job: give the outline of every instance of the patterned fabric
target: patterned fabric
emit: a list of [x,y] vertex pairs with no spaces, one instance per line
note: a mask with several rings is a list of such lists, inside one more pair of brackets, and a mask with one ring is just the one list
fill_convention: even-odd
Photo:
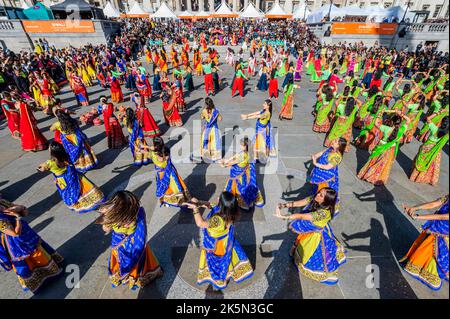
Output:
[[113,287],[128,283],[130,289],[136,289],[144,286],[156,278],[162,275],[162,271],[156,258],[147,244],[147,229],[144,210],[141,206],[139,210],[134,231],[130,234],[119,232],[113,230],[111,243],[112,251],[109,263],[109,273],[111,282]]
[[260,112],[260,115],[263,115],[263,118],[257,120],[256,124],[255,135],[253,139],[255,158],[261,161],[261,162],[265,162],[269,156],[275,157],[276,154],[274,138],[270,121],[270,113],[264,110]]
[[265,204],[257,184],[256,178],[255,163],[249,163],[244,167],[240,167],[239,164],[236,164],[231,167],[230,174],[230,178],[224,190],[231,192],[237,197],[239,206],[244,209],[248,209],[253,206],[261,207]]
[[215,206],[208,215],[207,220],[214,220],[217,222],[209,222],[211,227],[203,229],[203,247],[200,259],[198,278],[197,283],[200,285],[205,283],[209,283],[217,289],[222,289],[226,288],[230,279],[232,279],[237,283],[241,282],[249,278],[253,275],[253,270],[249,261],[244,251],[234,236],[234,225],[230,225],[228,229],[223,235],[215,236],[212,234],[214,229],[217,228],[217,224],[224,224],[223,220],[218,222],[218,218],[222,219],[217,215],[219,207]]
[[202,134],[202,143],[201,156],[213,161],[217,160],[221,158],[222,150],[222,142],[217,122],[219,117],[219,112],[215,108],[210,116],[203,116],[204,124],[204,130]]
[[331,217],[331,212],[325,209],[321,209],[311,212],[312,200],[304,209],[301,213],[311,213],[313,217],[313,221],[301,220],[296,220],[289,225],[290,229],[299,234],[295,243],[294,262],[297,267],[299,272],[311,279],[318,281],[325,284],[335,284],[338,282],[337,273],[339,267],[346,262],[345,251],[343,247],[335,236],[329,224]]

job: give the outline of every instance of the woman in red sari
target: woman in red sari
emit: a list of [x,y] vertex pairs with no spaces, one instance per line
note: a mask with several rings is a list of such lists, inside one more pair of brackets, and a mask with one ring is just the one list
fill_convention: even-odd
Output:
[[118,103],[123,102],[124,98],[121,88],[120,82],[119,81],[116,77],[112,76],[111,77],[111,73],[108,73],[108,77],[110,85],[111,97],[112,102],[114,103]]
[[69,74],[71,87],[76,97],[77,103],[78,105],[83,106],[88,106],[89,104],[89,100],[86,88],[81,78],[72,71],[70,71]]
[[20,132],[22,147],[23,151],[37,151],[44,150],[48,148],[48,141],[42,134],[37,126],[37,122],[32,111],[30,106],[24,102],[21,98],[18,97],[18,101],[16,104],[20,112]]
[[163,106],[163,112],[166,124],[172,127],[177,126],[182,126],[182,120],[180,116],[177,108],[175,104],[176,100],[176,96],[174,92],[168,84],[168,79],[166,78],[161,79],[162,88],[162,92],[160,96],[162,100]]
[[112,103],[108,103],[107,98],[108,97],[102,96],[100,98],[100,104],[97,109],[98,114],[103,114],[104,125],[107,137],[108,148],[113,149],[120,149],[126,145],[127,141],[123,133],[122,128],[118,120],[114,114],[114,107]]
[[136,86],[138,91],[140,95],[144,97],[144,99],[145,103],[149,103],[152,93],[151,87],[146,76],[142,70],[139,70],[139,72],[136,76]]
[[132,100],[134,100],[136,108],[136,116],[143,131],[144,137],[152,137],[159,136],[160,132],[159,128],[154,119],[151,113],[145,105],[142,97],[137,92],[132,95]]
[[20,139],[20,133],[19,129],[20,121],[20,116],[19,112],[16,108],[14,103],[11,99],[10,93],[8,92],[3,92],[2,94],[3,98],[0,101],[1,107],[6,117],[8,127],[11,133],[11,136],[16,139]]

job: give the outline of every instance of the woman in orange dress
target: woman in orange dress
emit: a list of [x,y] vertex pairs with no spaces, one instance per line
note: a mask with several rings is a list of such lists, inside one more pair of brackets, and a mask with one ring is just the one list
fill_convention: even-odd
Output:
[[[422,232],[414,242],[408,252],[400,261],[407,273],[433,290],[438,290],[442,287],[442,283],[449,280],[449,195],[447,195],[434,201],[411,207],[403,205],[405,211],[413,220],[422,220],[427,222],[422,227]],[[439,208],[434,214],[424,215],[418,215],[415,211]]]

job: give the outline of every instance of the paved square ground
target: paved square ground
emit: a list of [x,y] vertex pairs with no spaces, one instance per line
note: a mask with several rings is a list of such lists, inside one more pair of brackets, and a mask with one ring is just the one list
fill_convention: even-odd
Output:
[[[278,134],[277,146],[279,154],[276,170],[266,171],[259,166],[258,182],[266,199],[265,207],[243,215],[237,226],[237,237],[248,255],[255,269],[255,277],[238,285],[232,283],[222,294],[195,285],[201,238],[190,213],[173,208],[160,208],[155,197],[155,179],[152,165],[139,168],[132,167],[130,150],[108,150],[103,126],[82,126],[100,162],[100,167],[86,174],[107,194],[125,188],[133,191],[140,197],[147,214],[149,241],[165,272],[164,277],[139,291],[130,291],[125,287],[112,289],[108,279],[107,265],[110,249],[110,237],[104,235],[100,226],[93,224],[97,213],[79,215],[69,211],[62,202],[50,174],[40,173],[34,169],[48,158],[48,152],[22,153],[19,143],[11,138],[5,123],[1,123],[0,136],[0,191],[6,199],[29,206],[30,215],[27,219],[35,230],[65,257],[67,264],[79,265],[81,279],[79,288],[67,288],[64,276],[48,283],[37,296],[22,292],[14,274],[2,272],[0,276],[0,298],[375,298],[449,298],[448,282],[440,292],[434,292],[408,276],[399,266],[397,260],[403,256],[419,233],[420,223],[413,221],[402,212],[401,203],[415,204],[435,199],[448,193],[448,144],[443,152],[440,183],[435,187],[412,183],[408,179],[414,157],[420,145],[417,141],[402,147],[393,168],[389,182],[386,186],[377,187],[357,179],[356,172],[366,161],[368,153],[352,147],[340,166],[342,213],[331,223],[335,233],[347,248],[348,261],[339,271],[340,283],[334,286],[323,285],[299,275],[287,254],[296,236],[287,231],[287,223],[274,217],[274,208],[279,201],[306,197],[312,189],[305,182],[307,162],[311,154],[322,149],[324,135],[311,132],[313,120],[311,112],[317,86],[305,77],[295,95],[294,119],[290,121],[278,121],[277,115],[281,107],[282,96],[274,102],[274,117],[272,123]],[[185,125],[180,129],[169,128],[163,123],[161,100],[153,100],[148,107],[164,132],[164,138],[172,147],[172,152],[188,147],[190,151],[174,158],[175,164],[194,196],[207,200],[216,198],[225,186],[229,172],[216,164],[198,164],[195,160],[199,145],[199,132],[193,132],[194,120],[199,120],[204,96],[203,79],[195,76],[196,91],[185,98],[189,109],[182,115]],[[254,121],[241,121],[239,114],[259,111],[268,93],[255,90],[257,79],[253,77],[248,83],[245,99],[231,98],[229,85],[213,98],[223,117],[221,129],[237,127],[244,129],[254,127]],[[64,105],[77,112],[77,116],[89,111],[90,107],[77,108],[74,96],[68,87],[64,87],[59,97],[64,101]],[[49,140],[53,137],[49,129],[55,119],[38,113],[38,126]],[[88,89],[92,105],[97,105],[99,96],[110,92],[95,86]],[[223,64],[222,80],[229,84],[232,78],[232,68]],[[236,129],[227,132],[224,140],[228,153]],[[375,279],[375,285],[370,285],[370,276],[373,270]],[[353,193],[366,194],[360,201]],[[223,61],[225,49],[219,48]],[[131,105],[127,98],[124,105]]]

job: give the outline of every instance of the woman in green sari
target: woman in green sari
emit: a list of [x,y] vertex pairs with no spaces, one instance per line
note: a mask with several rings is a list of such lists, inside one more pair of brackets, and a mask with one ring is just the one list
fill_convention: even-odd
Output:
[[383,121],[384,123],[380,127],[380,129],[383,134],[382,138],[371,154],[367,162],[358,174],[358,178],[359,178],[375,185],[382,185],[386,184],[389,178],[391,169],[397,155],[401,139],[406,131],[410,122],[410,119],[399,111],[394,111],[390,110],[385,113],[395,113]]
[[293,110],[294,94],[294,90],[300,86],[294,84],[293,76],[288,82],[286,86],[285,87],[285,91],[282,106],[282,108],[279,114],[279,119],[281,120],[285,119],[292,120],[293,118]]
[[317,101],[316,106],[314,113],[315,115],[315,119],[314,124],[312,130],[319,133],[326,133],[330,130],[331,124],[331,118],[330,116],[332,113],[335,97],[333,91],[329,85],[322,87],[320,94]]
[[434,110],[434,111],[431,115],[427,117],[427,122],[423,127],[420,132],[418,138],[419,141],[424,142],[429,138],[430,134],[430,125],[433,124],[438,127],[440,126],[443,119],[444,117],[449,115],[449,101],[448,103],[449,98],[446,94],[439,103],[446,106],[442,108],[441,106],[440,106]]
[[357,113],[355,120],[353,124],[354,127],[360,128],[363,126],[367,116],[368,116],[377,96],[382,94],[381,93],[376,85],[374,86],[369,89],[362,92],[362,96],[366,97],[366,98],[365,102],[361,105]]
[[341,96],[336,102],[336,113],[332,127],[324,142],[324,147],[330,147],[332,141],[341,137],[347,140],[347,144],[345,152],[349,152],[350,147],[349,146],[350,142],[353,138],[352,137],[352,125],[355,119],[356,113],[358,109],[362,103],[358,100],[356,100],[352,97],[345,98]]
[[384,112],[387,108],[388,103],[388,99],[385,98],[384,100],[382,96],[377,96],[377,97],[368,117],[366,119],[364,128],[361,131],[359,135],[355,140],[354,144],[359,148],[367,150],[371,152],[379,142],[382,136],[382,132],[380,131],[380,127],[382,124],[382,117]]
[[406,116],[410,119],[410,123],[406,132],[402,140],[402,143],[409,143],[412,141],[420,119],[424,111],[426,100],[424,95],[420,95],[407,105],[407,109]]
[[414,166],[410,178],[411,181],[419,183],[426,183],[434,186],[438,183],[440,174],[441,152],[442,148],[445,146],[449,139],[449,118],[448,115],[443,118],[441,126],[439,127],[435,125],[430,121],[429,122],[430,135],[428,139],[419,149],[414,161]]

